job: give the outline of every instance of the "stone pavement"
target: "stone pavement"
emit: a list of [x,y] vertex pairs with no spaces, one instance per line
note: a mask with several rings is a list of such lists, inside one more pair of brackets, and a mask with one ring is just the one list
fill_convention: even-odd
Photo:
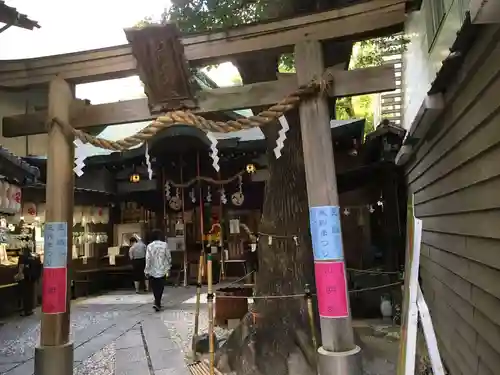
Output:
[[[154,313],[151,306],[152,295],[138,295],[127,292],[118,292],[76,301],[72,304],[71,323],[72,338],[74,345],[74,375],[81,375],[144,375],[188,374],[180,342],[172,339],[173,335],[163,320],[165,315],[170,315],[168,310],[178,311],[177,307],[194,296],[195,288],[167,288],[164,297],[165,311],[161,313]],[[34,350],[39,338],[40,316],[38,311],[34,316],[26,318],[12,318],[0,327],[0,375],[32,375],[34,367]]]

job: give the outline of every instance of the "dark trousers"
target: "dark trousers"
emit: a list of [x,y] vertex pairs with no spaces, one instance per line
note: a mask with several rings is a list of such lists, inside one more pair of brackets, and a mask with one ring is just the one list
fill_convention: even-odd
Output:
[[35,282],[27,280],[23,280],[20,283],[21,293],[22,295],[23,311],[26,315],[32,312],[34,307],[34,305]]
[[161,302],[165,284],[165,277],[156,278],[154,277],[150,277],[150,286],[152,290],[154,298],[155,304],[156,306],[161,307]]

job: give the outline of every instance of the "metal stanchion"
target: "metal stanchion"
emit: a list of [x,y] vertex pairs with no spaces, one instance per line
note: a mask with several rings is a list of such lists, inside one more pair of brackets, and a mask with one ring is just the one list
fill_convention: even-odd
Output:
[[305,298],[307,305],[308,316],[311,333],[312,343],[315,350],[318,348],[317,343],[316,332],[314,314],[312,299],[312,296],[309,284],[305,284]]
[[197,355],[196,350],[196,344],[198,335],[199,327],[200,302],[201,295],[202,277],[204,265],[204,257],[202,253],[199,259],[199,263],[197,279],[196,302],[195,315],[194,330],[192,342],[192,350],[193,360],[196,360]]
[[207,295],[208,309],[208,320],[209,324],[208,328],[209,340],[209,363],[210,375],[214,375],[215,350],[214,329],[214,307],[213,298],[214,300],[213,287],[212,260],[212,256],[210,253],[207,258],[208,259],[207,266],[207,273],[208,291]]

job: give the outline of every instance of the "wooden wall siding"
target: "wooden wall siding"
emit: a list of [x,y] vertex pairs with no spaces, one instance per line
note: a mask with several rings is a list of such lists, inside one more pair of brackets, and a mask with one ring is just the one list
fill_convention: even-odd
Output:
[[452,375],[490,375],[498,373],[500,364],[500,26],[485,26],[468,56],[457,78],[445,94],[446,106],[444,113],[431,127],[426,139],[419,145],[412,160],[406,170],[408,184],[415,198],[415,214],[423,220],[421,270],[423,289],[431,311],[444,360]]

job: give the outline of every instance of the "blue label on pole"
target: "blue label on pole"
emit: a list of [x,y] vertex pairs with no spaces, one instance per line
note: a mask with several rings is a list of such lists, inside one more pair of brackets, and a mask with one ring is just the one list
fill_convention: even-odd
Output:
[[67,227],[67,223],[63,222],[53,222],[49,223],[46,223],[44,229],[44,268],[58,268],[67,267],[67,253],[68,255],[67,242],[68,234]]
[[322,206],[318,207],[310,207],[310,228],[312,239],[312,243],[314,254],[314,259],[318,261],[329,260],[338,260],[343,259],[343,248],[340,218],[340,210],[338,206]]

